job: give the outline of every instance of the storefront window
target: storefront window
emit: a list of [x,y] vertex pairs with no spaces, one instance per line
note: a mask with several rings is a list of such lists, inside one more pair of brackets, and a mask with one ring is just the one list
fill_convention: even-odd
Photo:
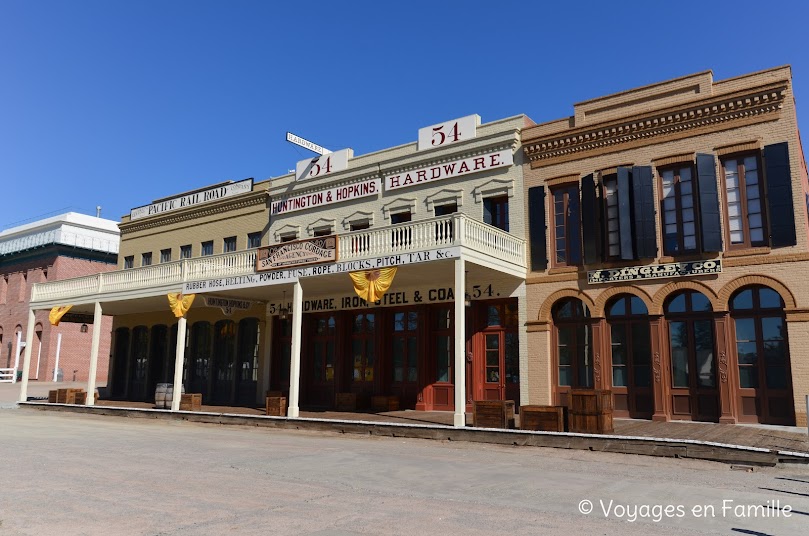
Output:
[[589,323],[589,309],[578,299],[565,299],[554,305],[552,312],[556,334],[556,345],[558,385],[576,388],[590,388],[594,386],[593,377],[591,330]]

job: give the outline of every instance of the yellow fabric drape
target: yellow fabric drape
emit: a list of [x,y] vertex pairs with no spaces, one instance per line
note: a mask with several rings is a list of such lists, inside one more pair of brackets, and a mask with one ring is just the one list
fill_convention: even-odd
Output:
[[58,326],[63,315],[69,311],[72,307],[72,305],[65,306],[58,306],[52,308],[49,314],[49,318],[50,324],[54,326]]
[[354,290],[359,297],[370,303],[379,300],[390,287],[397,271],[396,267],[385,268],[372,270],[353,272],[349,274],[353,281]]
[[184,316],[190,308],[195,298],[195,294],[184,295],[181,293],[171,293],[167,295],[170,307],[176,318],[179,318]]

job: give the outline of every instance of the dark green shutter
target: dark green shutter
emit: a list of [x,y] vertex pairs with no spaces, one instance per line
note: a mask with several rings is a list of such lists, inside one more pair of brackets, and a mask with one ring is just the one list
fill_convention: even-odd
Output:
[[700,226],[703,252],[722,252],[722,233],[720,221],[715,159],[713,155],[707,154],[696,154],[698,183]]
[[546,269],[548,264],[546,238],[545,207],[545,190],[544,186],[530,187],[528,191],[529,205],[529,239],[531,255],[531,271],[541,271]]
[[630,260],[635,258],[633,248],[632,227],[631,204],[631,187],[630,168],[618,167],[617,172],[618,206],[619,214],[619,226],[620,248],[621,259]]
[[592,264],[600,261],[601,226],[599,205],[596,196],[596,188],[593,173],[581,179],[581,221],[583,232],[583,238],[584,264]]
[[789,161],[788,142],[765,146],[763,152],[766,177],[766,190],[770,227],[770,245],[774,248],[796,245],[796,235],[793,200],[791,174]]
[[635,250],[638,259],[651,259],[657,256],[654,195],[653,184],[652,168],[648,166],[637,166],[632,168],[632,178],[634,213]]

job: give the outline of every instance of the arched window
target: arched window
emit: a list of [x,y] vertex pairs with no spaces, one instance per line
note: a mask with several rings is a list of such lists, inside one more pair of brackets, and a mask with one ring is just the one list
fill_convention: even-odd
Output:
[[651,389],[651,350],[650,329],[647,306],[638,296],[622,294],[612,300],[607,307],[607,319],[610,330],[610,353],[612,368],[612,387],[614,399],[615,414],[633,417],[650,418],[654,410]]
[[582,388],[592,388],[594,384],[593,379],[592,350],[592,335],[590,323],[590,312],[580,299],[566,298],[556,303],[552,309],[552,317],[554,322],[557,378],[557,387]]

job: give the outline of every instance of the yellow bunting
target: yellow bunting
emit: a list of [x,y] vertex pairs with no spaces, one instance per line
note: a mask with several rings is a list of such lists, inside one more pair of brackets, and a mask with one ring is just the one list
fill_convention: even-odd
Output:
[[354,272],[350,273],[355,291],[359,297],[370,303],[379,300],[390,287],[397,271],[396,267],[378,269]]
[[49,314],[49,318],[50,324],[54,326],[58,326],[63,315],[69,311],[72,307],[72,305],[65,306],[58,306],[52,308]]
[[167,295],[170,307],[176,318],[180,318],[184,316],[190,308],[195,298],[195,294],[184,295],[181,293],[172,293]]

